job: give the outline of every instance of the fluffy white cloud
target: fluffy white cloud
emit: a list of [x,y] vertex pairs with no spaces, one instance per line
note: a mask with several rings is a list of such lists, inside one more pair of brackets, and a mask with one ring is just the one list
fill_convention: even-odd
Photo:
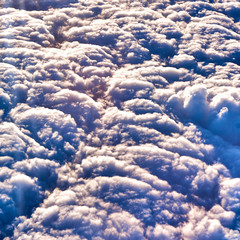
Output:
[[95,239],[182,239],[187,240],[200,239],[239,239],[239,192],[240,146],[239,130],[240,28],[239,21],[240,5],[237,0],[205,1],[145,1],[109,0],[105,1],[63,0],[0,0],[0,203],[0,239]]
[[63,113],[62,111],[40,107],[36,108],[31,108],[24,104],[19,105],[10,113],[15,123],[20,126],[24,126],[30,136],[46,148],[51,152],[49,156],[53,153],[52,157],[54,156],[61,161],[67,156],[69,157],[75,153],[80,137],[84,137],[84,134],[79,130],[77,128],[75,121],[70,116]]

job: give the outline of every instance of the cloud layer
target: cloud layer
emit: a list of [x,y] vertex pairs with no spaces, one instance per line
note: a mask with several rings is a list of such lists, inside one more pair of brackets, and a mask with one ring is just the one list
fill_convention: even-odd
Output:
[[6,240],[69,239],[73,240],[138,239],[187,240],[240,239],[239,225],[240,135],[240,89],[240,4],[237,0],[205,1],[134,1],[30,0],[0,0],[0,73],[1,77],[0,96],[0,238]]

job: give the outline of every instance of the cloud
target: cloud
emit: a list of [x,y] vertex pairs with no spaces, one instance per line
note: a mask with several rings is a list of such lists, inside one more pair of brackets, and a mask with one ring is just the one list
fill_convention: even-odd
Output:
[[3,7],[12,7],[18,9],[25,9],[30,11],[33,10],[46,10],[51,7],[55,7],[54,8],[67,6],[71,3],[75,3],[77,1],[73,0],[69,1],[53,0],[44,0],[40,1],[36,0],[32,0],[28,1],[24,0],[12,0],[8,1],[4,0],[1,0],[0,4],[2,8]]
[[179,232],[179,230],[170,225],[162,225],[158,224],[153,228],[154,227],[149,227],[147,230],[147,235],[149,239],[167,239],[175,239],[180,237]]
[[66,115],[62,112],[58,110],[53,110],[46,108],[38,107],[40,108],[31,108],[28,106],[23,104],[16,107],[11,113],[12,117],[17,125],[23,125],[27,129],[30,136],[46,148],[58,155],[57,159],[63,159],[61,155],[66,153],[66,156],[70,156],[74,153],[77,146],[77,143],[80,139],[81,132],[78,131],[75,121],[69,116],[71,115]]
[[195,208],[190,211],[189,215],[189,223],[184,226],[182,230],[183,230],[183,238],[186,239],[194,239],[192,238],[199,239],[215,239],[215,238],[219,239],[223,239],[228,238],[226,239],[231,239],[231,236],[234,236],[234,232],[228,229],[225,229],[221,224],[219,220],[215,218],[212,219],[210,216],[206,215],[205,211],[202,209]]
[[29,159],[18,162],[16,162],[13,166],[13,168],[20,172],[22,172],[33,178],[36,176],[41,183],[41,186],[47,188],[45,187],[50,188],[56,184],[57,179],[57,175],[56,170],[59,166],[59,164],[53,161],[46,159],[32,158],[34,159]]
[[17,0],[0,0],[0,79],[0,239],[7,239],[145,239],[210,239],[239,239],[239,152],[239,106],[240,48],[239,3],[235,1],[183,1],[113,1]]

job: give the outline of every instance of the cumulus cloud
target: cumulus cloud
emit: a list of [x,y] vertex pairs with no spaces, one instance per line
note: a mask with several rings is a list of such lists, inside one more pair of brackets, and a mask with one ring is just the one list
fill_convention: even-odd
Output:
[[145,1],[109,0],[105,1],[61,0],[0,0],[0,191],[0,239],[69,239],[73,240],[88,239],[143,239],[182,239],[187,240],[240,239],[239,226],[240,130],[239,106],[240,52],[240,29],[239,20],[240,6],[238,1]]

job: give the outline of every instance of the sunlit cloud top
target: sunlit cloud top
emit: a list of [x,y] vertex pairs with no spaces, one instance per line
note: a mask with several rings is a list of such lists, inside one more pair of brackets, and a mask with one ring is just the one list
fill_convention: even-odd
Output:
[[240,1],[217,0],[209,1],[133,1],[31,0],[0,0],[0,216],[0,239],[17,239],[112,240],[140,239],[144,240],[211,240],[240,239],[239,227],[240,185],[240,41]]

